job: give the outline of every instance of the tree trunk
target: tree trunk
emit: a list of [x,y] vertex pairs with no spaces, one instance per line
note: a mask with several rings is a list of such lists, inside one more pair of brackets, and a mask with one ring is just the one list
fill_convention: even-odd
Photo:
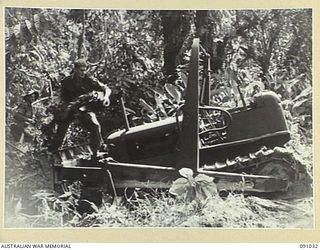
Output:
[[196,27],[196,37],[200,38],[201,45],[209,52],[212,50],[212,43],[210,38],[208,23],[208,17],[209,13],[208,10],[197,10],[196,13],[195,25]]
[[164,43],[164,65],[163,67],[164,73],[170,83],[174,82],[176,78],[176,69],[179,53],[180,50],[190,30],[190,15],[189,11],[177,11],[172,10],[168,11],[160,11],[161,23],[163,31]]
[[86,12],[87,11],[83,10],[82,17],[82,31],[80,36],[79,37],[78,44],[77,57],[80,58],[82,57],[82,49],[84,41],[85,31],[85,26]]
[[271,65],[272,54],[274,49],[274,45],[279,39],[280,32],[282,27],[282,24],[280,20],[280,12],[277,10],[272,10],[271,13],[276,21],[275,20],[276,25],[271,32],[266,42],[266,46],[265,51],[262,57],[259,61],[262,72],[260,76],[266,87],[266,89],[274,90],[274,86],[271,86],[267,80],[267,77],[269,73],[270,63]]

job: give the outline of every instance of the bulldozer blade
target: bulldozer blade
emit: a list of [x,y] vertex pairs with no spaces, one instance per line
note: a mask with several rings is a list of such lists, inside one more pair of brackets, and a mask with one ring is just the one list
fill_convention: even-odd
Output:
[[[125,187],[126,185],[130,187],[157,187],[155,186],[169,187],[174,180],[179,177],[178,169],[171,167],[155,166],[139,164],[123,163],[107,163],[106,167],[109,169],[113,176],[117,187]],[[205,174],[209,176],[214,177],[218,190],[224,190],[241,192],[252,193],[264,193],[283,192],[287,190],[288,186],[288,180],[269,176],[251,175],[245,174],[224,172],[205,169],[201,168],[194,174]],[[131,173],[131,180],[122,174],[127,172]]]
[[199,173],[205,174],[209,176],[214,177],[218,190],[238,191],[242,192],[253,193],[266,193],[283,192],[287,191],[289,183],[288,180],[269,176],[252,175],[224,172],[199,169]]
[[[264,193],[283,192],[287,190],[288,186],[288,180],[269,176],[252,175],[217,171],[211,170],[206,170],[202,168],[198,170],[197,174],[205,174],[215,178],[218,190],[238,191],[252,193]],[[124,173],[126,168],[128,170],[136,177],[131,180],[133,186],[139,183],[149,183],[158,182],[162,180],[167,184],[163,186],[168,186],[168,182],[173,177],[178,178],[179,176],[178,171],[179,170],[171,167],[155,166],[139,164],[123,163],[108,163],[107,166],[110,171],[115,174],[115,179],[117,179],[117,173]],[[130,183],[124,178],[121,182]]]

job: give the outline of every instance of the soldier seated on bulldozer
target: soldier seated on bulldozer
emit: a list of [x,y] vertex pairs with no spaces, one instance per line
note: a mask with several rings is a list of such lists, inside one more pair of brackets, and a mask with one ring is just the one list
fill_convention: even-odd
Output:
[[33,136],[29,133],[28,129],[29,125],[33,124],[34,123],[33,116],[32,103],[36,101],[39,97],[39,93],[35,90],[31,90],[22,96],[24,101],[20,103],[17,108],[13,116],[14,120],[14,123],[10,126],[11,133],[15,141],[22,143],[26,142],[30,142],[33,140]]
[[74,64],[74,69],[71,75],[62,80],[61,85],[61,94],[60,92],[61,100],[59,111],[54,116],[53,122],[57,123],[58,128],[48,149],[51,153],[57,151],[62,144],[70,123],[76,119],[80,120],[85,129],[87,129],[90,133],[90,146],[92,153],[91,159],[97,158],[97,153],[103,143],[103,140],[101,134],[101,127],[94,112],[98,105],[109,106],[109,97],[112,91],[108,87],[97,80],[88,76],[86,73],[87,69],[87,62],[83,59],[79,59]]

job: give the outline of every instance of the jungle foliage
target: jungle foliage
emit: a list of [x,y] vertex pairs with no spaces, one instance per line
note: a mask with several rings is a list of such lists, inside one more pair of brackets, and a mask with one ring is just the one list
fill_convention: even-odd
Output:
[[[288,145],[302,158],[309,162],[308,169],[312,174],[312,86],[312,9],[306,9],[181,11],[70,9],[5,8],[6,134],[6,207],[16,215],[22,213],[32,207],[38,207],[41,213],[46,213],[54,221],[53,225],[83,225],[84,221],[79,222],[80,217],[64,218],[63,222],[55,221],[59,216],[55,211],[47,209],[49,205],[56,204],[65,216],[70,214],[57,198],[53,198],[39,189],[49,189],[45,168],[46,162],[45,152],[50,134],[46,133],[46,127],[52,119],[51,107],[55,107],[59,101],[60,80],[72,72],[72,62],[79,58],[86,58],[89,65],[89,73],[112,88],[111,105],[99,114],[104,139],[112,131],[123,127],[119,102],[119,95],[124,98],[131,125],[140,124],[171,115],[170,111],[184,98],[181,91],[187,82],[187,69],[191,45],[193,37],[200,37],[202,46],[211,57],[213,102],[218,105],[225,106],[240,105],[237,86],[241,89],[245,98],[250,98],[257,92],[270,89],[280,95],[293,136],[292,142]],[[22,100],[21,96],[32,89],[39,91],[40,99],[33,106],[35,114],[35,121],[30,128],[35,140],[31,143],[22,145],[13,142],[10,132],[14,111]],[[75,123],[69,130],[64,145],[72,145],[86,140],[85,132]],[[33,225],[27,215],[22,219],[27,226],[40,226],[51,224],[43,217],[36,217]],[[211,225],[231,226],[226,222],[212,221]],[[164,225],[184,225],[181,220]],[[9,224],[16,226],[9,215]],[[160,199],[157,204],[168,205]],[[173,215],[185,212],[172,211]],[[110,218],[118,223],[122,215],[118,219]],[[152,220],[153,225],[163,225],[156,222]],[[98,219],[106,214],[100,213]],[[39,198],[35,201],[30,201],[35,197]],[[140,206],[146,206],[146,200]]]

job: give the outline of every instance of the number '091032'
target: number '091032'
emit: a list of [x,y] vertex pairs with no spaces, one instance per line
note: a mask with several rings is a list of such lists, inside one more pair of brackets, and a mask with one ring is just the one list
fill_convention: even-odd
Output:
[[312,243],[308,243],[310,244],[305,243],[303,244],[301,244],[299,245],[301,249],[318,249],[318,245],[320,244]]

